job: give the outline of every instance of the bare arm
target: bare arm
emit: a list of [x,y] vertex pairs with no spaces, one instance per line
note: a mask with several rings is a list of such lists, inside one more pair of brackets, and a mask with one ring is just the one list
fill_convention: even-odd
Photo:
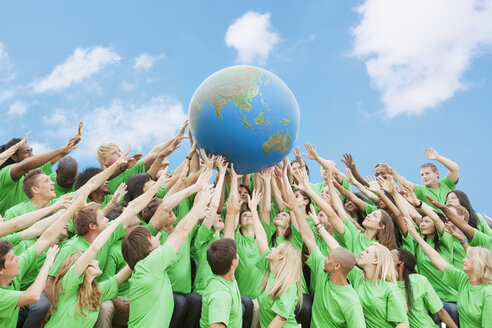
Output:
[[[404,209],[400,210],[403,206],[402,200],[405,201],[399,197],[403,197],[397,193],[393,182],[393,178],[385,179],[378,177],[376,184],[372,190],[376,192],[381,200],[385,203],[389,210],[395,217],[398,227],[404,236],[407,236],[408,231],[405,222],[403,218],[404,216],[408,217],[410,215],[407,213],[403,213]],[[379,184],[390,194],[392,195],[397,205],[393,204],[393,203],[379,187],[378,189]]]
[[118,286],[119,286],[123,283],[128,280],[132,273],[133,272],[127,264],[125,267],[116,274],[118,282]]
[[269,325],[268,324],[268,328],[281,328],[286,321],[286,318],[283,317],[279,315],[276,315]]
[[437,312],[436,311],[436,315],[440,318],[441,321],[445,323],[446,327],[453,328],[458,328],[458,327],[447,311],[446,311],[444,307]]
[[271,180],[272,176],[273,168],[269,168],[257,174],[261,179],[263,183],[263,194],[262,199],[260,203],[260,217],[265,223],[270,224],[271,204]]
[[368,186],[367,187],[354,178],[350,170],[346,169],[345,173],[348,181],[358,189],[368,198],[375,203],[379,202],[378,201],[378,197],[373,194],[368,188],[370,187],[370,183],[365,180],[364,179],[365,182]]
[[314,210],[314,208],[311,204],[311,210],[310,215],[312,219],[318,233],[329,248],[332,250],[338,247],[340,247],[339,243],[327,232],[324,226],[319,220]]
[[170,146],[170,145],[177,144],[184,138],[186,138],[187,137],[183,137],[185,130],[188,124],[188,121],[186,121],[178,132],[177,135],[163,143],[160,144],[151,149],[151,150],[147,156],[146,155],[144,159],[145,169],[148,170],[151,166],[151,165],[160,153]]
[[468,240],[472,240],[474,235],[475,229],[472,227],[466,222],[460,218],[444,204],[439,203],[433,199],[428,195],[426,195],[426,198],[430,201],[432,205],[441,210],[442,210],[446,217],[448,219],[459,229],[463,232],[468,239]]
[[446,176],[454,183],[456,184],[459,178],[459,168],[458,164],[453,161],[438,154],[439,153],[432,148],[427,148],[429,149],[424,149],[424,153],[427,159],[432,160],[436,160],[439,162],[448,169],[448,172]]
[[27,143],[27,139],[30,134],[33,131],[29,131],[24,137],[23,139],[0,154],[0,166],[6,161],[14,154],[16,153],[18,149]]
[[405,185],[407,186],[413,191],[415,187],[415,184],[407,180],[402,176],[399,174],[391,167],[388,164],[384,163],[379,165],[384,166],[386,171],[390,173],[389,174],[393,176],[394,180],[400,185]]
[[[356,166],[351,154],[349,153],[344,153],[343,156],[344,159],[341,160],[347,167],[350,170],[351,174],[355,179],[358,183],[366,187],[369,187],[369,183],[362,177],[356,168]],[[364,192],[357,185],[356,187],[362,192]],[[348,178],[347,171],[346,173],[346,174]]]
[[226,221],[224,227],[224,238],[229,238],[234,239],[234,232],[236,228],[237,223],[236,222],[236,217],[239,212],[241,204],[239,200],[238,183],[238,177],[233,167],[232,163],[229,172],[230,172],[231,182],[230,194],[226,204],[226,208],[227,212],[226,217]]
[[108,216],[107,215],[113,207],[117,205],[120,200],[124,197],[127,192],[126,187],[127,189],[127,187],[126,183],[122,182],[118,187],[112,197],[110,201],[106,204],[102,210],[104,216]]
[[365,212],[365,205],[366,203],[360,199],[352,192],[346,189],[342,186],[335,180],[333,182],[334,187],[345,197],[356,205],[359,209],[361,211]]

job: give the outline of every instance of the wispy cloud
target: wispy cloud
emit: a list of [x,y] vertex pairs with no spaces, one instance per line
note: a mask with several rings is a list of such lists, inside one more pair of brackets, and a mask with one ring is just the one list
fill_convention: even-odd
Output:
[[11,115],[15,115],[22,116],[27,110],[27,109],[29,106],[30,105],[23,101],[16,101],[9,106],[9,109],[8,114]]
[[33,87],[36,93],[42,93],[52,91],[59,91],[89,78],[107,66],[120,62],[121,58],[118,54],[111,49],[100,46],[96,46],[83,49],[78,47],[71,56],[67,58],[64,63],[57,65],[49,75],[34,83]]
[[238,51],[238,62],[243,63],[255,63],[264,64],[274,47],[280,40],[279,35],[272,30],[272,26],[270,20],[270,13],[261,14],[261,13],[249,11],[232,23],[227,29],[225,37],[225,42],[228,46],[233,47]]
[[15,73],[13,69],[13,65],[10,61],[9,57],[4,45],[0,42],[0,82],[2,83],[6,83],[13,79],[15,77]]
[[154,56],[146,53],[141,53],[135,60],[134,69],[139,70],[148,70],[152,67],[155,62],[161,59],[165,59],[166,57],[164,53],[159,54]]
[[40,154],[48,152],[53,150],[53,148],[51,148],[46,144],[41,142],[35,141],[29,141],[29,145],[32,147],[34,155],[35,154]]
[[416,0],[412,1],[400,0],[368,0],[356,10],[361,14],[360,24],[353,29],[354,43],[353,54],[365,61],[367,70],[375,88],[382,94],[381,100],[384,105],[386,114],[391,117],[401,114],[419,114],[451,98],[456,92],[465,88],[465,84],[462,80],[463,74],[469,66],[471,60],[483,47],[492,46],[492,0]]

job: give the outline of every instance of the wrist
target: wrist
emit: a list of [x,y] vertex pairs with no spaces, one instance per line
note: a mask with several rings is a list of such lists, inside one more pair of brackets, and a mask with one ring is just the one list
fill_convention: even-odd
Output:
[[464,240],[460,240],[460,244],[463,245],[466,243],[467,243],[467,238],[462,239]]

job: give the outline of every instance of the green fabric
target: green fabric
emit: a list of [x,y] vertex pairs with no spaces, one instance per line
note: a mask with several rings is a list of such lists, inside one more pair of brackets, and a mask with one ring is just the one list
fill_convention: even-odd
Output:
[[57,175],[56,173],[52,175],[51,174],[50,179],[55,183],[54,187],[56,196],[56,198],[58,198],[68,193],[75,192],[74,185],[73,183],[71,188],[65,188],[59,185],[57,182],[56,177],[57,179]]
[[[108,253],[108,256],[105,267],[105,271],[110,277],[115,275],[124,268],[127,264],[122,255],[122,241],[117,239],[111,246]],[[129,298],[129,289],[130,291],[129,281],[127,280],[121,284],[118,288],[118,296],[123,296]]]
[[[357,256],[359,256],[361,252],[367,249],[373,242],[377,243],[379,241],[369,239],[358,229],[354,225],[348,218],[344,221],[345,231],[344,236],[346,248]],[[347,234],[347,230],[350,232]]]
[[174,306],[172,287],[167,272],[168,267],[176,258],[176,254],[171,244],[167,243],[152,251],[147,257],[141,260],[135,265],[133,273],[130,279],[130,295],[129,299],[130,305],[130,311],[128,323],[128,328],[137,327],[145,328],[154,327],[168,327],[170,322]]
[[440,203],[445,203],[448,192],[455,190],[457,184],[453,183],[447,176],[439,181],[438,187],[436,189],[432,189],[424,185],[415,185],[414,192],[417,198],[437,210],[427,199],[424,195],[429,195],[435,200]]
[[365,216],[366,216],[371,213],[377,210],[378,208],[377,206],[366,203],[365,204]]
[[[325,187],[325,183],[323,180],[322,182],[316,183],[310,183],[310,185],[311,189],[317,193],[320,196],[323,189]],[[344,177],[341,185],[347,190],[352,192],[351,185],[345,177]],[[346,198],[340,193],[339,195],[340,195],[342,201]],[[312,202],[313,204],[315,203],[313,202]]]
[[399,323],[409,323],[405,305],[405,301],[401,292],[396,284],[388,281],[371,281],[363,278],[361,269],[354,267],[349,274],[348,278],[356,291],[362,306],[367,328],[393,328]]
[[5,216],[4,217],[7,221],[19,216],[23,214],[29,213],[35,211],[36,209],[32,204],[31,200],[27,200],[12,207],[5,212]]
[[[419,274],[410,274],[409,278],[413,296],[413,304],[411,309],[407,312],[411,327],[428,328],[434,328],[438,327],[430,317],[429,312],[434,314],[443,308],[443,304],[435,291],[425,277]],[[398,285],[406,300],[407,298],[404,281],[398,281]]]
[[16,277],[12,281],[10,285],[5,287],[0,286],[0,327],[7,328],[15,328],[17,324],[19,311],[20,308],[16,306],[20,296],[20,286],[25,274],[31,266],[35,264],[37,253],[35,249],[31,247],[22,254],[18,259],[19,271]]
[[20,243],[21,241],[21,232],[15,232],[8,235],[0,237],[0,241],[4,241],[4,240],[8,241],[14,245],[14,247]]
[[351,285],[344,286],[340,286],[333,284],[328,273],[324,272],[325,262],[325,257],[321,252],[319,248],[315,247],[312,251],[306,263],[309,266],[316,277],[314,287],[315,292],[312,310],[312,317],[311,326],[315,328],[341,328],[345,327],[362,328],[366,327],[361,304],[357,294]]
[[[63,291],[59,290],[59,299],[57,307],[45,327],[46,328],[67,327],[88,328],[92,328],[97,320],[99,314],[99,310],[95,311],[84,309],[84,315],[77,312],[78,289],[84,278],[84,272],[79,278],[77,275],[76,267],[74,263],[61,280],[61,284]],[[118,284],[117,277],[113,276],[112,278],[103,282],[98,285],[102,295],[99,301],[99,304],[106,300],[116,298],[118,294]]]
[[[39,273],[40,270],[44,263],[48,249],[47,247],[39,256],[37,256],[35,265],[30,266],[29,270],[27,270],[21,283],[21,291],[26,290],[34,281]],[[23,240],[15,246],[13,250],[15,255],[19,256],[33,245],[37,241],[37,237],[36,239],[27,240]]]
[[139,173],[145,173],[146,171],[145,166],[144,159],[140,159],[132,168],[126,170],[121,173],[116,177],[108,181],[109,184],[110,194],[114,194],[119,185],[124,182],[126,183],[130,177]]
[[477,217],[477,229],[483,233],[489,236],[492,236],[492,230],[485,219],[481,214],[477,213],[475,213]]
[[[176,222],[172,225],[175,227],[179,222],[191,209],[193,205],[195,195],[191,195],[185,199],[174,208],[173,209],[173,213],[174,213],[176,217]],[[158,192],[155,196],[162,199],[167,194],[168,190],[166,186],[159,188]]]
[[[4,216],[6,211],[10,208],[18,204],[29,200],[22,189],[22,185],[24,180],[24,175],[17,180],[13,180],[10,174],[12,167],[17,164],[12,164],[7,166],[0,170],[0,190],[2,191],[0,194],[0,215]],[[51,164],[52,163],[48,162],[40,167],[48,176],[52,174],[51,168]]]
[[447,265],[444,272],[443,282],[450,285],[450,286],[458,291],[457,307],[459,314],[460,328],[491,327],[492,325],[492,284],[471,285],[467,274],[451,265]]
[[[426,277],[442,301],[447,302],[456,302],[458,296],[455,290],[442,282],[443,274],[432,263],[423,250],[416,242],[414,252],[417,259],[417,271]],[[445,232],[442,236],[438,234],[440,243],[440,254],[446,262],[453,264],[453,238],[449,233]],[[434,249],[434,241],[431,239],[426,239],[426,242]]]
[[466,252],[462,245],[461,245],[460,241],[455,238],[454,237],[452,241],[453,245],[453,262],[452,264],[457,268],[461,270],[463,269],[463,260],[466,256]]
[[[294,283],[283,293],[275,300],[268,294],[268,292],[274,282],[275,274],[270,272],[266,286],[262,293],[258,296],[259,310],[259,316],[260,326],[263,328],[269,327],[268,326],[277,314],[287,320],[282,326],[284,328],[298,328],[299,326],[296,321],[294,312],[299,299],[301,295],[298,284]],[[270,252],[268,249],[262,256],[257,265],[263,272],[267,267],[268,263],[265,258]]]
[[223,323],[227,327],[242,327],[242,308],[241,297],[238,286],[236,281],[231,282],[227,281],[220,276],[213,275],[208,284],[203,295],[202,302],[202,306],[200,324],[200,328],[208,328],[210,324],[219,323]]
[[[57,255],[53,264],[49,271],[49,276],[56,276],[61,265],[66,258],[70,255],[76,252],[82,251],[83,252],[87,250],[90,245],[82,236],[76,235],[70,240],[62,247]],[[114,242],[118,240],[127,234],[121,223],[115,230],[100,250],[96,253],[95,259],[99,261],[99,266],[103,273],[102,275],[96,278],[96,281],[103,281],[110,277],[108,275],[105,271],[105,267],[108,256],[109,250]]]
[[206,254],[209,246],[213,241],[220,239],[220,237],[213,237],[215,230],[212,226],[210,230],[203,224],[199,227],[194,243],[196,249],[198,253],[198,262],[194,284],[194,292],[203,295],[204,292],[209,279],[213,276],[212,272],[207,260]]
[[258,297],[258,289],[262,280],[263,271],[256,267],[256,264],[261,257],[256,239],[255,237],[242,235],[238,229],[235,234],[235,238],[237,246],[237,250],[240,260],[235,272],[235,277],[237,281],[238,287],[242,296],[247,296],[253,299]]
[[487,248],[491,251],[492,251],[492,237],[483,233],[482,232],[475,229],[473,237],[473,239],[469,241],[468,242],[470,246],[481,246]]

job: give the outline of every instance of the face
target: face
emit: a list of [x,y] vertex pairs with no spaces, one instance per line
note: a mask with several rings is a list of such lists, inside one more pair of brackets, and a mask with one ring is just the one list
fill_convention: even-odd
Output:
[[38,186],[34,188],[36,188],[38,195],[42,196],[43,198],[52,199],[56,197],[54,186],[55,183],[45,174],[40,174],[37,178]]
[[221,231],[224,227],[224,223],[222,219],[221,214],[217,214],[216,217],[216,219],[213,225],[216,231]]
[[298,205],[303,206],[307,206],[305,205],[309,204],[309,199],[305,198],[301,193],[299,190],[295,190],[297,191],[294,191],[294,195],[296,200],[298,204]]
[[381,209],[386,209],[387,207],[385,202],[380,199],[378,199],[378,207]]
[[461,205],[458,198],[454,192],[450,192],[447,197],[446,200],[446,205]]
[[97,224],[96,231],[97,235],[103,231],[107,227],[108,219],[106,218],[101,210],[98,210],[97,214],[97,218],[96,220]]
[[430,235],[434,233],[435,233],[435,226],[432,220],[427,216],[426,216],[424,217],[423,217],[419,226],[421,233],[425,235]]
[[31,146],[30,146],[27,144],[25,144],[17,150],[17,151],[13,156],[12,154],[12,158],[17,164],[25,159],[33,156],[33,152]]
[[333,272],[337,263],[335,256],[330,252],[324,261],[324,272],[330,273]]
[[71,188],[73,185],[76,176],[78,172],[77,168],[70,168],[72,169],[57,170],[57,173],[56,180],[58,184],[59,185],[64,188]]
[[473,261],[469,258],[468,254],[463,260],[463,270],[465,273],[472,274],[473,272]]
[[377,211],[372,212],[366,216],[366,217],[362,223],[363,226],[370,229],[376,229],[380,228],[380,226],[382,215],[380,210],[375,210]]
[[89,276],[94,277],[96,277],[102,274],[102,272],[99,266],[99,261],[95,260],[92,260],[86,270],[86,272]]
[[285,228],[289,226],[290,224],[290,214],[287,212],[281,212],[274,218],[273,222],[276,227],[280,227]]
[[152,187],[155,183],[155,181],[151,179],[150,179],[146,182],[145,183],[143,187],[143,191],[144,193]]
[[349,212],[352,212],[356,210],[356,205],[351,201],[347,199],[346,198],[344,205],[344,209]]
[[328,187],[324,187],[322,190],[321,195],[320,195],[322,199],[329,203],[331,202],[331,195],[330,195]]
[[19,273],[19,269],[18,258],[11,249],[5,256],[5,263],[4,268],[0,270],[3,274],[4,277],[9,278],[14,278]]
[[299,173],[301,168],[300,164],[296,161],[291,164],[292,172],[296,174],[298,174]]
[[239,197],[241,202],[247,202],[248,200],[248,190],[245,188],[240,186],[239,189]]
[[113,148],[108,151],[108,155],[107,157],[103,162],[103,164],[107,167],[111,166],[114,163],[121,157],[121,150],[118,148]]
[[100,191],[104,193],[105,194],[109,194],[110,190],[109,189],[109,184],[107,180],[106,182],[99,187],[96,191]]
[[395,249],[394,249],[390,251],[392,252],[391,253],[394,265],[396,270],[398,271],[398,267],[401,265],[401,261],[399,259],[398,251]]
[[252,225],[253,223],[253,217],[252,212],[248,211],[246,211],[241,214],[240,221],[241,226],[245,226]]
[[359,259],[356,263],[362,267],[364,267],[368,265],[375,264],[377,260],[376,255],[376,251],[374,246],[369,246],[365,251],[361,252]]
[[380,177],[386,180],[388,177],[387,178],[388,173],[387,172],[384,168],[383,166],[376,166],[374,170],[374,174],[375,178]]
[[420,173],[422,181],[423,182],[425,186],[432,186],[437,183],[438,183],[438,173],[433,171],[430,167],[424,167],[420,169]]

